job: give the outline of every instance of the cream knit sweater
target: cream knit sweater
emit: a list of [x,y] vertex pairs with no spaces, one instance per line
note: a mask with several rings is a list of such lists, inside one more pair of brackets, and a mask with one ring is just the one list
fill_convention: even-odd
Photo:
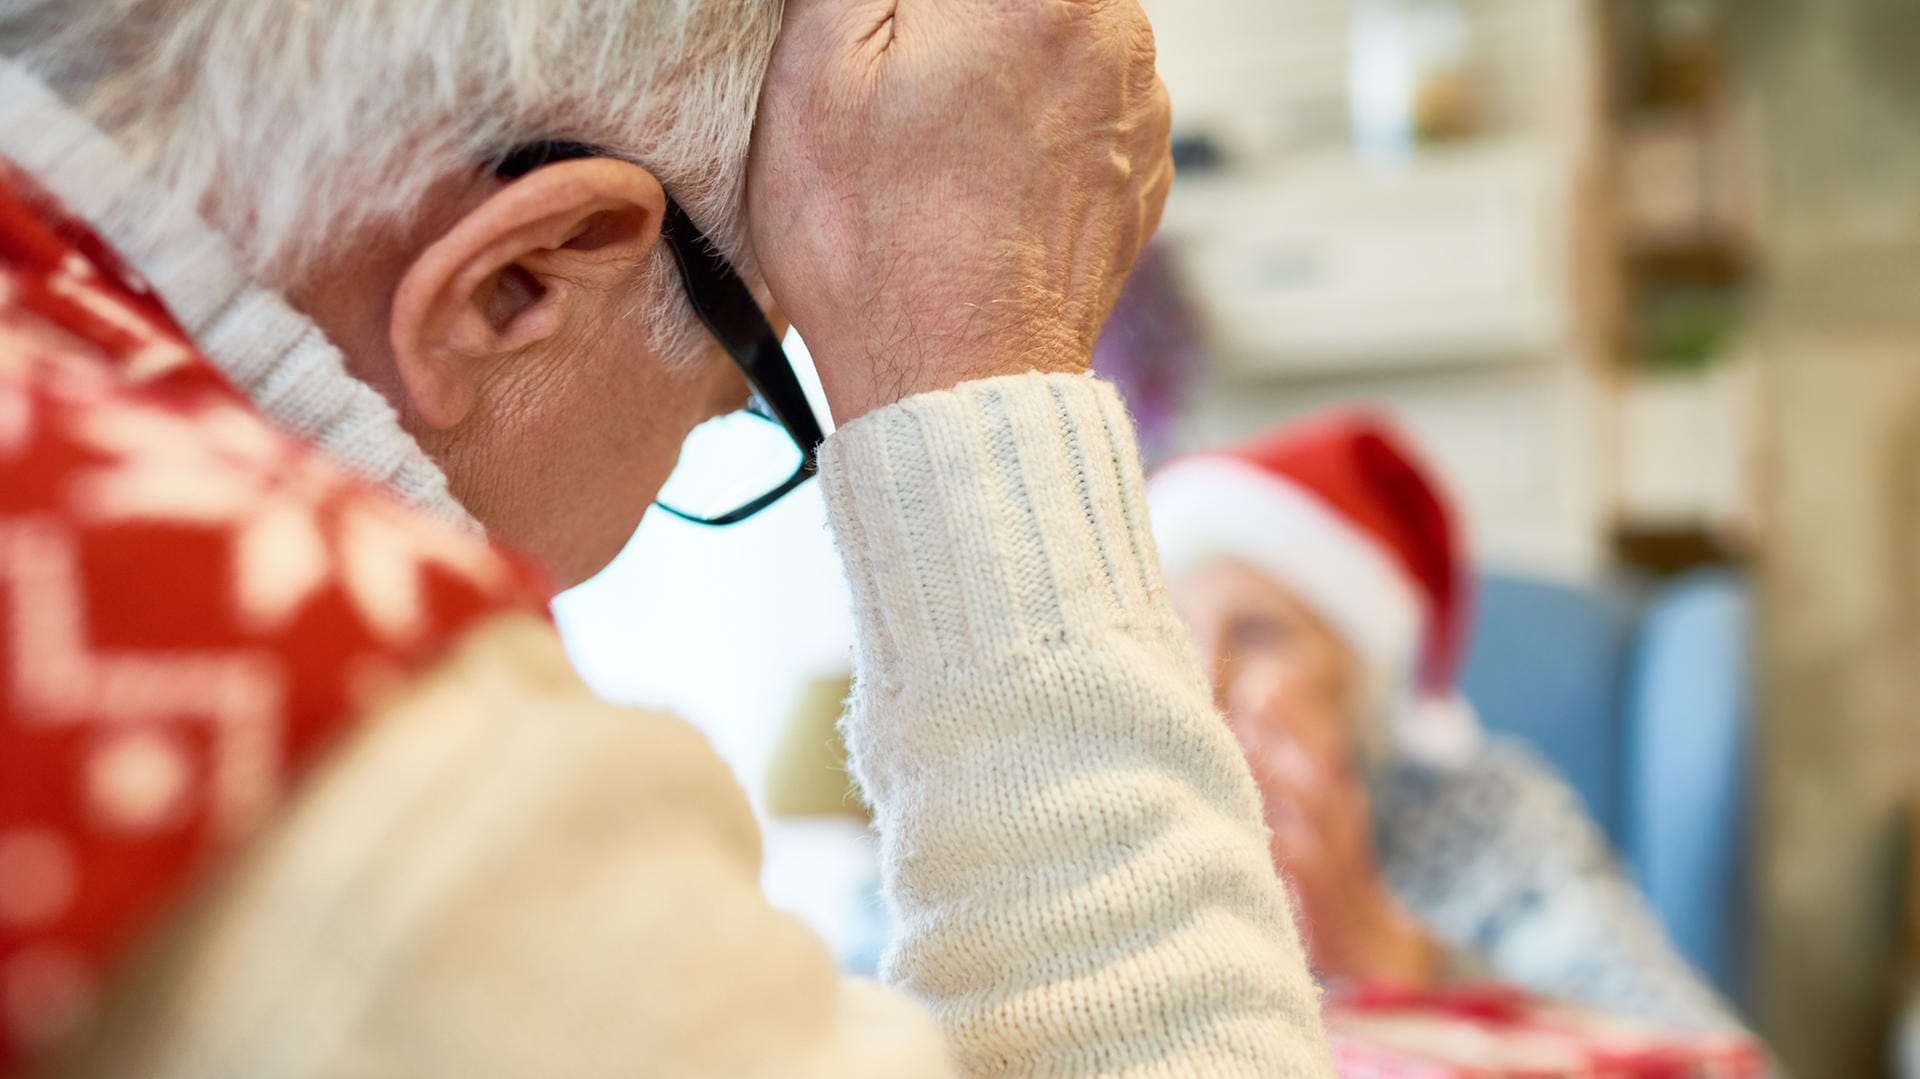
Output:
[[[152,1077],[485,1076],[1329,1076],[1332,1070],[1286,894],[1269,863],[1257,792],[1159,585],[1130,425],[1114,392],[1088,377],[1026,375],[914,398],[851,423],[827,444],[821,475],[858,608],[857,681],[847,740],[882,838],[887,889],[903,930],[888,962],[889,989],[839,978],[821,944],[758,892],[759,839],[745,797],[700,735],[670,717],[619,710],[593,698],[569,668],[550,626],[521,618],[495,622],[370,717],[266,835],[157,944],[58,1070],[67,1074]],[[158,215],[106,141],[15,70],[0,64],[0,149],[94,219],[173,303],[190,329],[272,415],[429,504],[446,496],[437,471],[299,315],[235,273],[230,250],[189,215]]]
[[873,804],[888,895],[903,927],[884,974],[930,1008],[967,1075],[1297,1075],[1327,1070],[1317,1009],[1284,892],[1272,869],[1257,791],[1163,592],[1150,539],[1131,425],[1112,389],[1089,378],[1032,375],[964,385],[955,391],[914,398],[847,426],[828,447],[822,475],[857,607],[856,689],[846,729],[853,768]]

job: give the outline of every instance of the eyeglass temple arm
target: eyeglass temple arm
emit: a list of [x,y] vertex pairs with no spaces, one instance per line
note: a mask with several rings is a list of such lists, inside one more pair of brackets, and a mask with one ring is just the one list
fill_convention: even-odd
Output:
[[[662,233],[680,272],[689,304],[708,331],[717,339],[778,420],[803,449],[806,461],[800,477],[813,473],[824,434],[775,332],[746,284],[675,199],[668,195]],[[512,179],[541,166],[563,160],[605,156],[605,151],[587,144],[558,139],[527,144],[506,155],[494,168],[498,174]]]
[[808,470],[813,469],[824,435],[777,335],[748,288],[676,201],[669,196],[663,230],[686,287],[687,298],[696,315],[720,343],[779,420],[806,452]]

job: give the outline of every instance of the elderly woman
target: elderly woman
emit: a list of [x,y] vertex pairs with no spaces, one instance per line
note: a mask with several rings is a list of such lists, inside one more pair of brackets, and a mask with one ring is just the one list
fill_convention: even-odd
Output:
[[1274,859],[1293,886],[1312,963],[1328,979],[1426,984],[1451,976],[1494,976],[1613,1012],[1681,1026],[1737,1030],[1731,1014],[1676,953],[1565,782],[1525,750],[1485,740],[1452,685],[1468,626],[1468,564],[1445,496],[1398,431],[1372,414],[1336,411],[1225,448],[1178,459],[1154,473],[1148,495],[1170,591],[1212,676],[1216,701],[1246,754],[1265,797]]
[[[0,7],[0,662],[0,1070],[96,1075],[1327,1076],[1330,1066],[1288,899],[1268,860],[1259,797],[1159,586],[1130,426],[1113,393],[1084,374],[1093,341],[1170,181],[1167,109],[1146,24],[1132,0],[794,0],[700,0],[311,0],[6,0]],[[860,616],[852,761],[873,801],[901,926],[885,988],[838,981],[823,947],[757,891],[758,838],[745,800],[701,737],[673,720],[599,705],[575,679],[543,614],[547,585],[582,580],[620,549],[696,424],[759,396],[809,466],[715,518],[737,520],[810,474],[817,436],[763,309],[771,295],[809,339],[841,431],[816,456]]]

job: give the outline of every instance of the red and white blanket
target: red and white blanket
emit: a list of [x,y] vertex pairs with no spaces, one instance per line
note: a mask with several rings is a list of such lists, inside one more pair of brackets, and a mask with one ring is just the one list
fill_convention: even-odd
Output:
[[1370,988],[1341,994],[1330,1001],[1325,1017],[1338,1071],[1343,1079],[1757,1079],[1766,1072],[1766,1055],[1757,1043],[1746,1035],[1679,1032],[1540,1000],[1498,984],[1453,986],[1431,991]]

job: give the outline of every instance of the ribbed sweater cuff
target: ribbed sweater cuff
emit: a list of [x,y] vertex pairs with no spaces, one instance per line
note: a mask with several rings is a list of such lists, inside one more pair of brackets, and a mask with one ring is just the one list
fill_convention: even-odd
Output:
[[888,671],[897,657],[1003,657],[1063,643],[1070,635],[1119,628],[1136,633],[1179,634],[1164,599],[1144,503],[1142,473],[1130,420],[1114,388],[1089,376],[1030,373],[963,384],[955,390],[916,396],[852,422],[830,439],[822,454],[822,477],[866,644],[887,654],[869,657]]

